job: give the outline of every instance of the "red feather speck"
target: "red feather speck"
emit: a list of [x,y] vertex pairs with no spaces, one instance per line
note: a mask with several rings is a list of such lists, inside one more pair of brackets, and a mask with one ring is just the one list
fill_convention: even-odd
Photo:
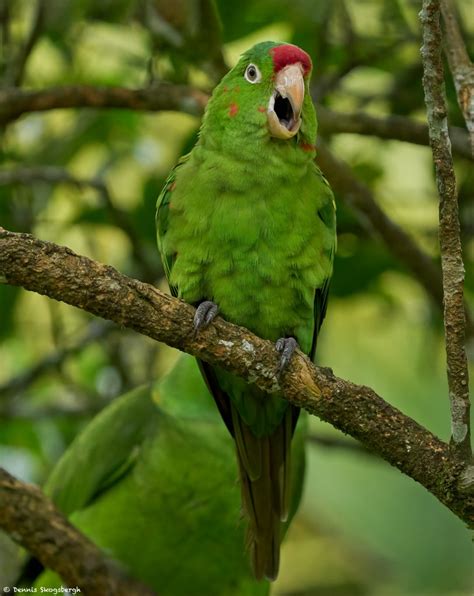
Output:
[[306,142],[300,142],[299,145],[303,151],[307,152],[311,152],[315,150],[315,146],[313,144]]
[[229,106],[229,116],[231,117],[235,117],[237,114],[239,110],[239,106],[234,102],[232,102]]

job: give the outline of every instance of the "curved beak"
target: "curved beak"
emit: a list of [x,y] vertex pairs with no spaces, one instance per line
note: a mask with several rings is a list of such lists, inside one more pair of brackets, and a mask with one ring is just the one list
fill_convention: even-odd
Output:
[[275,81],[275,89],[270,98],[268,106],[267,115],[268,125],[271,136],[281,139],[288,139],[297,134],[301,124],[301,114],[303,103],[305,90],[303,74],[303,69],[300,62],[286,66],[277,73]]

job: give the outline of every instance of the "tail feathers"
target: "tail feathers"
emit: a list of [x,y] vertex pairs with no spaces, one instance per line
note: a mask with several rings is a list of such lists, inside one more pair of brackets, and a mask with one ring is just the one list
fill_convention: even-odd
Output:
[[255,481],[261,477],[262,473],[262,463],[264,458],[262,452],[263,442],[253,434],[247,426],[243,422],[236,409],[232,404],[231,408],[232,412],[232,421],[234,433],[234,437],[238,448],[238,455],[245,471],[251,481]]
[[278,502],[275,502],[276,512],[282,522],[287,521],[290,507],[290,498],[291,480],[290,476],[291,468],[291,441],[293,432],[292,423],[292,413],[289,407],[281,424],[269,438],[271,451],[270,453],[271,477],[273,485],[273,494],[278,497]]
[[280,552],[280,523],[287,520],[290,500],[290,446],[292,434],[292,416],[291,407],[287,410],[281,424],[271,436],[258,437],[244,424],[232,404],[232,417],[238,456],[243,508],[248,518],[247,543],[251,558],[255,578],[274,580],[278,576]]

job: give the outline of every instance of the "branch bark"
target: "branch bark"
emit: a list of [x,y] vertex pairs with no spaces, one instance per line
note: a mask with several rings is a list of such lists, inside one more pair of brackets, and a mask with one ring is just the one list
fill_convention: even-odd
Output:
[[443,280],[445,337],[447,360],[447,368],[452,428],[452,446],[468,460],[471,459],[470,426],[470,408],[467,357],[465,347],[466,326],[463,296],[464,274],[455,176],[448,133],[443,66],[441,54],[440,0],[424,0],[420,16],[423,27],[423,46],[421,51],[424,71],[423,83],[432,151],[440,200],[439,214],[439,235]]
[[126,596],[130,595],[143,596],[151,596],[155,593],[141,583],[126,576],[117,563],[109,559],[88,539],[69,523],[38,487],[18,481],[6,471],[0,467],[0,527],[5,531],[18,543],[24,547],[47,567],[57,572],[70,587],[79,587],[83,593],[94,596]]
[[387,403],[370,388],[357,385],[334,376],[330,369],[317,368],[299,351],[280,380],[276,375],[279,359],[272,343],[259,338],[242,328],[219,319],[195,338],[192,332],[194,308],[142,282],[124,276],[111,267],[77,255],[69,249],[38,240],[29,235],[13,233],[0,228],[0,274],[6,282],[60,300],[129,328],[229,370],[270,393],[279,391],[292,403],[319,417],[362,442],[365,446],[420,483],[467,524],[474,529],[474,468],[466,468],[464,461],[436,436]]

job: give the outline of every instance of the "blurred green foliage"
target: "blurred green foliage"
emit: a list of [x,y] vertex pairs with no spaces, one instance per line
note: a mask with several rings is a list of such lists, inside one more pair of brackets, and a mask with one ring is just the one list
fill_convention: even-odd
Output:
[[[24,70],[23,87],[35,89],[75,83],[144,87],[162,78],[210,89],[239,53],[255,42],[270,38],[299,44],[312,55],[314,63],[314,99],[328,107],[349,112],[360,110],[379,116],[398,114],[421,120],[424,116],[420,58],[419,2],[408,0],[270,0],[237,2],[202,0],[47,0],[39,32]],[[107,263],[128,274],[165,288],[155,244],[154,203],[169,169],[194,142],[199,120],[180,113],[147,113],[122,110],[77,109],[28,114],[2,129],[1,157],[4,170],[32,166],[56,166],[83,180],[101,180],[107,195],[92,186],[32,180],[0,187],[0,224],[9,230],[30,232]],[[284,553],[283,570],[275,594],[465,595],[472,593],[472,547],[463,525],[419,486],[379,460],[350,450],[332,450],[311,443],[304,509],[290,534]],[[39,296],[0,284],[0,460],[14,475],[41,483],[74,436],[110,399],[169,370],[176,356],[171,350],[125,330],[94,327],[91,316]],[[382,396],[447,440],[450,434],[441,317],[417,283],[374,234],[337,197],[339,246],[328,314],[319,344],[319,362],[333,367],[337,375],[373,386]],[[383,209],[437,259],[437,197],[429,148],[349,134],[328,135],[326,139],[336,154],[350,164],[356,176],[371,188]],[[11,85],[12,68],[34,20],[36,2],[29,0],[2,3],[0,84]],[[468,301],[474,294],[474,180],[472,162],[457,160]],[[470,0],[458,1],[464,36],[470,50],[474,50],[474,17]],[[463,126],[450,76],[446,76],[450,123]],[[336,435],[335,430],[313,420],[314,433]],[[7,547],[0,546],[0,573],[7,573]]]

